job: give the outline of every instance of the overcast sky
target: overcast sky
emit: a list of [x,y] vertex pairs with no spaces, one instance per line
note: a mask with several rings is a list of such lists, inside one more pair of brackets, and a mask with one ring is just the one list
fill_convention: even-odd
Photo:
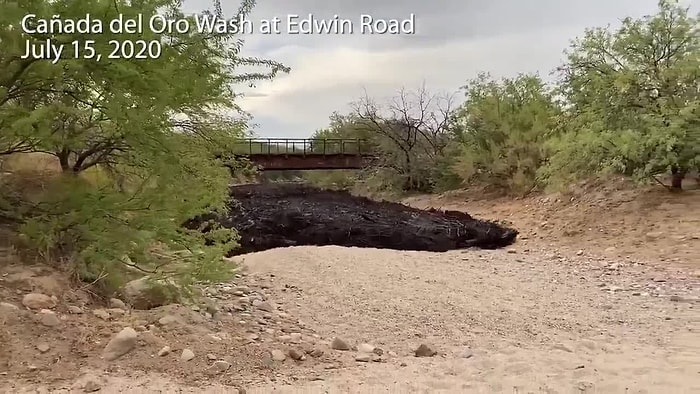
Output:
[[[289,14],[312,15],[318,19],[329,18],[335,15],[355,21],[358,28],[360,14],[368,14],[378,18],[406,19],[412,12],[416,17],[416,35],[399,35],[289,35],[283,30],[281,35],[246,35],[245,54],[276,60],[292,68],[291,73],[258,85],[240,104],[252,113],[258,126],[254,133],[266,137],[305,137],[328,124],[328,117],[334,111],[347,112],[350,103],[363,95],[364,89],[378,100],[388,99],[401,87],[415,89],[424,82],[429,90],[437,92],[453,92],[481,71],[487,71],[498,77],[515,75],[520,72],[538,72],[545,78],[561,61],[563,52],[571,39],[582,34],[586,27],[613,25],[626,16],[638,17],[655,12],[658,0],[318,0],[260,0],[250,18],[254,23],[277,16],[285,22]],[[185,7],[191,12],[210,7],[211,0],[186,0]],[[224,1],[224,13],[232,17],[237,7],[237,1]],[[700,7],[700,0],[684,0],[696,10]]]

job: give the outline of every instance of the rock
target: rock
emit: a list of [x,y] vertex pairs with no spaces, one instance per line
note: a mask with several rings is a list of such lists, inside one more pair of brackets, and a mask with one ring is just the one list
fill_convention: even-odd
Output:
[[379,356],[382,356],[384,353],[383,349],[379,348],[374,348],[373,351],[373,353]]
[[316,348],[310,351],[309,354],[310,355],[315,358],[319,358],[319,357],[323,356],[324,353],[323,350]]
[[136,346],[138,335],[134,329],[130,327],[127,327],[123,329],[110,340],[103,351],[103,356],[106,360],[111,361],[115,360],[129,352]]
[[110,301],[110,308],[114,308],[119,309],[126,310],[127,308],[126,304],[121,300],[116,298],[111,298]]
[[292,333],[288,336],[290,336],[290,341],[294,343],[300,343],[302,340],[302,334],[298,333]]
[[79,307],[70,305],[72,306],[68,306],[67,309],[70,314],[83,314],[83,310]]
[[375,348],[374,346],[366,343],[365,343],[358,345],[358,351],[362,353],[373,353]]
[[50,346],[48,344],[44,343],[40,343],[36,346],[39,351],[39,352],[44,353],[48,352],[50,350]]
[[110,314],[106,311],[103,309],[96,309],[92,311],[93,315],[103,320],[109,320],[110,318]]
[[432,348],[425,344],[421,344],[415,351],[415,357],[432,357],[436,355],[437,351],[433,350]]
[[289,357],[293,359],[294,360],[301,361],[305,359],[304,354],[305,353],[296,349],[289,349],[288,353]]
[[350,350],[350,346],[343,340],[337,337],[335,338],[334,338],[331,344],[331,348],[335,350],[347,351]]
[[271,356],[273,360],[278,361],[280,362],[285,360],[286,358],[286,356],[284,352],[276,349],[271,351]]
[[100,390],[102,388],[99,382],[95,379],[89,378],[91,379],[87,379],[83,385],[83,388],[84,392],[96,392]]
[[19,307],[13,304],[4,302],[0,302],[0,309],[3,309],[9,311],[19,311]]
[[355,361],[362,362],[367,362],[371,361],[371,357],[370,354],[364,353],[362,353],[355,356]]
[[107,310],[107,311],[110,317],[115,318],[119,318],[125,315],[126,313],[127,312],[123,309],[117,308],[111,308]]
[[263,311],[268,312],[272,312],[275,310],[274,309],[271,304],[265,301],[255,300],[254,300],[252,305],[256,308]]
[[158,321],[158,323],[162,326],[167,326],[174,325],[180,323],[180,319],[177,317],[173,315],[167,315],[163,317],[161,317]]
[[20,308],[12,304],[2,302],[4,303],[0,303],[0,322],[4,322],[6,324],[17,321],[21,313]]
[[169,346],[165,346],[157,353],[159,357],[162,357],[167,355],[171,352],[171,348]]
[[584,251],[582,250],[578,250],[576,253],[577,256],[582,256],[584,253]]
[[180,359],[183,361],[189,361],[195,358],[195,355],[192,350],[188,349],[184,349],[181,354]]
[[177,294],[179,294],[179,290],[175,284],[167,281],[154,281],[147,277],[131,281],[124,285],[120,291],[122,295],[122,299],[129,304],[135,309],[142,310],[146,310],[165,305],[179,301]]
[[216,357],[216,355],[209,353],[211,354],[207,354],[206,356],[209,361],[214,361],[218,359],[218,357]]
[[470,349],[465,349],[460,353],[460,357],[466,359],[472,358],[474,355],[473,351]]
[[48,309],[56,307],[56,301],[52,298],[44,294],[36,293],[29,293],[24,296],[22,300],[22,304],[26,307],[32,309]]
[[371,357],[371,361],[376,362],[380,362],[382,361],[382,357],[379,355],[373,353],[368,355]]
[[664,234],[661,232],[647,232],[645,235],[646,239],[651,241],[652,240],[656,240],[662,237],[663,237]]
[[46,309],[42,309],[37,315],[39,322],[43,325],[49,327],[54,327],[59,326],[61,322],[57,315],[53,311]]
[[560,343],[559,344],[555,344],[552,348],[556,350],[559,350],[571,353],[574,351],[565,345]]
[[211,375],[220,374],[225,372],[232,366],[229,362],[221,360],[217,360],[219,361],[216,361],[208,368],[207,373]]
[[279,341],[284,343],[292,341],[291,340],[291,336],[289,335],[282,335],[278,337],[278,339]]

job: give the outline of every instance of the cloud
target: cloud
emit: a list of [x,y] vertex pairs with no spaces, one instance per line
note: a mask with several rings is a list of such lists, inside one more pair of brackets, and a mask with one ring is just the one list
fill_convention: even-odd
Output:
[[[585,28],[619,23],[626,16],[637,17],[655,12],[657,0],[489,0],[436,0],[429,2],[414,0],[357,0],[353,1],[311,0],[284,1],[280,0],[259,1],[251,17],[253,21],[277,16],[284,20],[288,14],[312,14],[317,18],[328,18],[334,15],[355,20],[363,13],[379,17],[404,19],[411,13],[416,14],[417,34],[405,36],[333,35],[265,35],[255,34],[245,37],[245,54],[277,60],[292,68],[291,74],[260,84],[242,100],[241,106],[253,114],[259,126],[257,134],[263,136],[305,137],[328,123],[328,117],[332,112],[348,110],[348,104],[364,95],[364,90],[377,99],[387,99],[401,87],[417,88],[424,82],[432,91],[454,91],[481,71],[489,71],[495,76],[513,76],[520,72],[538,72],[544,77],[563,60],[562,53],[572,38],[582,34]],[[190,0],[184,4],[191,10],[203,9],[208,2]],[[236,9],[235,4],[226,3],[224,11],[230,14]],[[700,6],[700,0],[685,0],[694,7]]]

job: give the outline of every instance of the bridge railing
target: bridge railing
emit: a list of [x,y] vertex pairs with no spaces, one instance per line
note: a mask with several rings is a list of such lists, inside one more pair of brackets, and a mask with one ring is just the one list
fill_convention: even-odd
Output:
[[319,139],[278,138],[247,138],[239,141],[235,149],[236,153],[246,155],[336,155],[340,154],[345,155],[361,155],[369,153],[366,140],[360,139],[329,138]]

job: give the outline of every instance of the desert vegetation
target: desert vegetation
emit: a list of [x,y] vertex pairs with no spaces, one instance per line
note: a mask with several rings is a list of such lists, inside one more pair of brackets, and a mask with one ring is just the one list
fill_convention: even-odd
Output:
[[637,19],[626,18],[618,28],[600,27],[588,29],[566,49],[566,61],[554,71],[553,82],[539,75],[523,74],[510,78],[496,79],[485,72],[470,80],[454,94],[432,92],[424,86],[414,90],[403,89],[385,102],[369,97],[359,98],[350,112],[334,114],[327,128],[316,132],[317,137],[356,137],[370,140],[382,161],[378,167],[362,173],[335,173],[331,176],[307,175],[310,180],[323,184],[351,185],[359,180],[365,189],[432,192],[477,185],[508,194],[522,194],[545,189],[562,189],[575,182],[593,178],[604,179],[612,175],[624,176],[641,183],[658,182],[661,175],[669,175],[668,188],[675,191],[683,189],[683,181],[700,168],[700,74],[700,42],[698,18],[676,2],[661,0],[656,14]]

